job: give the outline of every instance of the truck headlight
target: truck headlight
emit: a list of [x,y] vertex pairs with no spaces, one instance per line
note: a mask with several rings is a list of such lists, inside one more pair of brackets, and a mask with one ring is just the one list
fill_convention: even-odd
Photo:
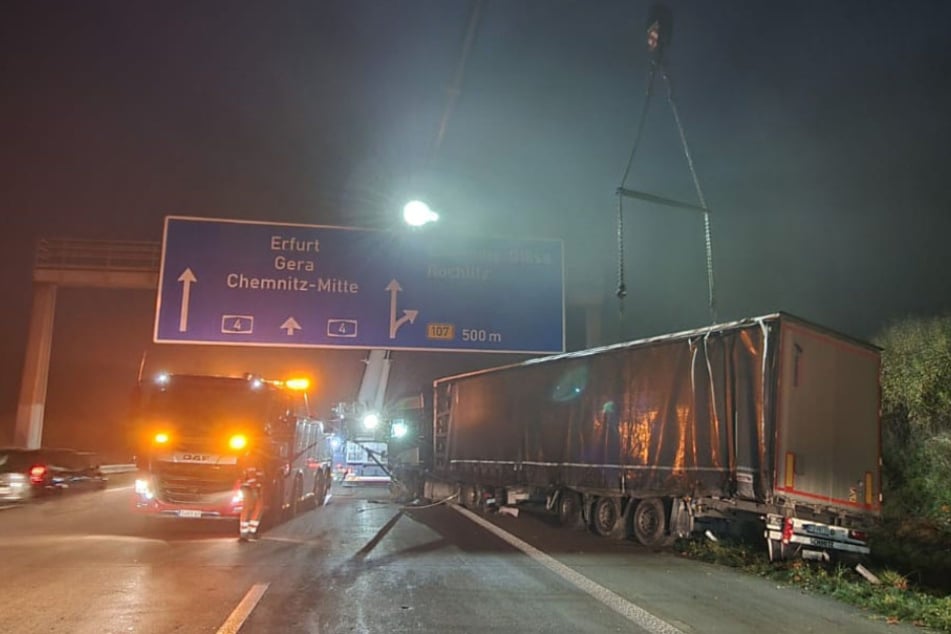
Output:
[[135,493],[150,500],[154,497],[149,480],[145,479],[135,479],[134,488]]

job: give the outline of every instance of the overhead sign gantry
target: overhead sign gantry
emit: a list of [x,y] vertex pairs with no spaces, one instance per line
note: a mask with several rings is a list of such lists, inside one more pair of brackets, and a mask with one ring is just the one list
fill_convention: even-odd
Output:
[[464,237],[424,231],[396,232],[324,226],[170,216],[165,221],[154,336],[158,343],[423,350],[553,353],[565,350],[563,244],[561,240]]

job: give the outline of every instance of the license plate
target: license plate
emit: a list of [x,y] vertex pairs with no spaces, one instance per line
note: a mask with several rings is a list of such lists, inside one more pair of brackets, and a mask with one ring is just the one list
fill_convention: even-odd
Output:
[[186,518],[201,518],[203,513],[199,510],[179,510],[179,517]]
[[835,544],[832,540],[823,539],[819,538],[810,538],[810,545],[817,546],[823,548],[830,549],[834,548]]

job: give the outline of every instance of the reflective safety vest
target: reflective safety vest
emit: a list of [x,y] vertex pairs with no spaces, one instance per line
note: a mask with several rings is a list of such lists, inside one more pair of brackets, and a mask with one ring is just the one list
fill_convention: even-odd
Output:
[[251,466],[244,469],[242,475],[242,486],[261,486],[265,480],[265,472],[257,467]]

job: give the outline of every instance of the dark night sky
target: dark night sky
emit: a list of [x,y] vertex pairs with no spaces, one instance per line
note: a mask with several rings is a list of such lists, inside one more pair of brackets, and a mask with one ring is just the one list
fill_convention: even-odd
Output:
[[[410,194],[423,195],[444,214],[444,231],[565,239],[570,347],[581,346],[578,305],[603,303],[605,341],[670,332],[708,324],[702,221],[691,213],[631,203],[625,216],[628,297],[622,336],[617,333],[615,191],[620,182],[643,101],[647,64],[642,35],[647,1],[486,0],[447,135],[435,155],[430,151],[462,47],[471,8],[469,0],[359,0],[280,2],[41,2],[9,0],[0,23],[0,185],[3,320],[0,330],[0,443],[11,438],[30,307],[32,253],[37,237],[160,240],[164,214],[361,226],[384,224]],[[713,250],[720,321],[784,310],[865,339],[902,316],[939,314],[951,310],[951,189],[951,2],[670,1],[676,25],[668,60],[679,108],[704,192],[713,212]],[[177,349],[150,344],[153,297],[147,292],[64,289],[59,296],[44,440],[51,444],[115,445],[99,438],[120,420],[144,350],[153,364],[211,370],[296,368],[319,373],[325,402],[351,398],[361,373],[360,352]],[[673,121],[662,92],[652,102],[643,141],[626,185],[675,198],[696,200]],[[513,359],[505,356],[397,353],[393,391],[426,382],[439,374]]]

